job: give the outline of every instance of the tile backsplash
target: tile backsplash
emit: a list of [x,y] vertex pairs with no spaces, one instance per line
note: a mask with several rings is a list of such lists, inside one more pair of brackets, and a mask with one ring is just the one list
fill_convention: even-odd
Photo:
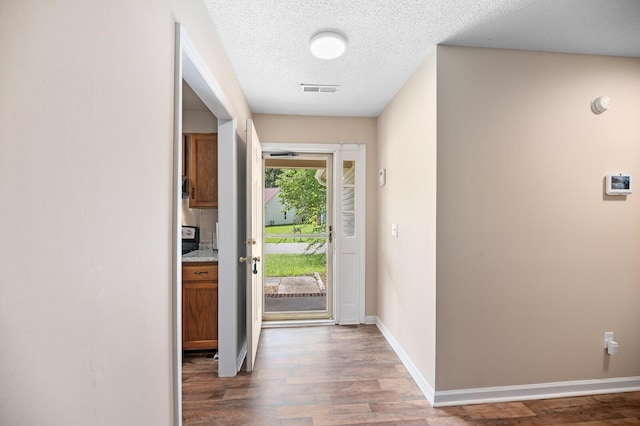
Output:
[[191,226],[196,226],[200,228],[200,242],[213,244],[215,247],[216,241],[216,223],[218,220],[218,209],[190,209],[188,206],[188,198],[184,198],[182,201],[182,225]]

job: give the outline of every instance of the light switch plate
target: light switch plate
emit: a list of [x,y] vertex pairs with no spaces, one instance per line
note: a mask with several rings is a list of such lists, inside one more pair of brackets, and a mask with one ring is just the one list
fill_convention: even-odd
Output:
[[393,237],[398,237],[398,225],[396,224],[392,224],[391,229],[392,238]]

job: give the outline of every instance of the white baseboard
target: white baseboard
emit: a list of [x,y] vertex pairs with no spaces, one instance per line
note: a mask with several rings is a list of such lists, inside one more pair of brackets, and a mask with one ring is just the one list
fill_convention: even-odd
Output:
[[245,342],[239,354],[238,355],[236,362],[236,371],[240,371],[247,354],[247,343]]
[[376,317],[376,324],[385,338],[394,350],[417,384],[429,402],[435,407],[502,402],[581,396],[625,392],[640,391],[640,376],[604,379],[558,382],[507,386],[450,390],[444,391],[435,391],[420,372],[401,346],[380,320]]
[[378,319],[377,316],[367,316],[365,317],[365,321],[364,323],[368,325],[375,324],[376,324]]
[[376,318],[376,324],[387,341],[394,350],[416,383],[431,405],[434,405],[434,390],[408,356],[404,350],[390,332],[378,318]]
[[636,377],[626,377],[606,379],[558,382],[509,386],[463,389],[444,391],[436,391],[433,405],[437,407],[459,405],[531,400],[592,395],[598,394],[640,391],[640,376]]

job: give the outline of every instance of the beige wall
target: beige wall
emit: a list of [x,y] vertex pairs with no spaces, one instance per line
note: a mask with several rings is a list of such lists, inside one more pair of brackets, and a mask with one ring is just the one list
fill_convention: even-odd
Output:
[[[603,177],[608,173],[620,171],[640,176],[640,59],[632,59],[454,47],[438,47],[437,343],[436,386],[441,390],[640,375],[640,287],[638,282],[639,192],[625,198],[603,198]],[[609,358],[603,352],[603,332],[613,330],[620,345],[620,354]],[[611,110],[599,116],[590,112],[590,101],[601,94],[613,98]]]
[[[435,270],[436,248],[436,56],[434,51],[384,110],[378,119],[378,169],[386,169],[387,184],[381,187],[376,186],[378,194],[378,256],[377,260],[378,282],[378,317],[399,343],[430,385],[434,388],[435,376],[435,340],[436,274]],[[391,237],[391,224],[398,224],[398,238]]]
[[[171,3],[161,0],[116,0],[107,2],[91,0],[5,1],[0,6],[0,50],[3,56],[0,71],[0,227],[3,241],[0,245],[0,335],[2,339],[0,359],[0,425],[97,425],[172,424],[171,293],[171,213],[174,28]],[[250,114],[200,1],[174,1],[175,11],[235,106],[242,119]]]
[[376,261],[376,249],[377,245],[376,230],[377,214],[376,209],[377,189],[376,152],[376,118],[370,118],[298,116],[256,114],[253,118],[258,135],[263,142],[292,143],[362,143],[366,145],[367,152],[366,195],[367,199],[366,228],[366,289],[365,312],[367,316],[376,315],[376,284],[377,280]]
[[190,110],[183,110],[183,120],[182,124],[183,128],[183,133],[217,133],[218,131],[216,118],[210,111]]

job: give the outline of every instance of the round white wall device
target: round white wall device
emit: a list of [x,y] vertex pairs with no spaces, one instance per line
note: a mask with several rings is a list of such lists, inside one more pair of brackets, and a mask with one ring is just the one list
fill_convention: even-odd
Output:
[[610,98],[606,96],[599,96],[592,100],[591,104],[591,108],[594,114],[600,114],[606,111],[610,108],[611,104],[611,98]]

